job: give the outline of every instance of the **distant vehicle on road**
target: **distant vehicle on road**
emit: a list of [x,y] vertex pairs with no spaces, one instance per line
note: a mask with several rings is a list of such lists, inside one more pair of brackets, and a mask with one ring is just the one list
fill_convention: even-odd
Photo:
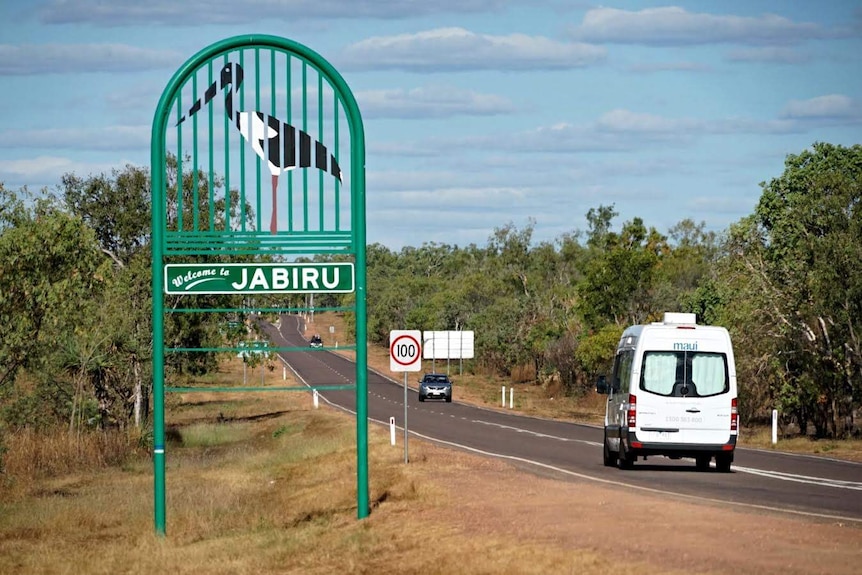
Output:
[[442,399],[448,402],[452,402],[452,382],[446,374],[426,373],[419,381],[419,401],[423,402],[427,399],[431,398],[436,399]]
[[738,434],[737,385],[733,350],[728,330],[718,326],[697,325],[695,313],[665,313],[662,322],[627,327],[621,337],[616,353],[610,382],[600,375],[596,388],[598,393],[608,394],[604,427],[604,465],[630,469],[638,457],[661,455],[676,459],[687,457],[694,459],[699,470],[708,470],[713,456],[718,471],[730,472]]
[[319,348],[323,346],[323,343],[321,338],[319,334],[315,334],[311,337],[310,342],[310,347],[315,348]]

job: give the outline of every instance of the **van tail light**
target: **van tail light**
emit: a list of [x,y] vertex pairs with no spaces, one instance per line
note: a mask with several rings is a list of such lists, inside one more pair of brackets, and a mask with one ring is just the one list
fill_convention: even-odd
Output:
[[626,419],[628,428],[632,428],[636,427],[637,420],[636,415],[636,400],[637,402],[636,395],[630,394],[628,400],[628,404],[627,415]]
[[738,407],[737,398],[733,398],[731,404],[731,417],[730,428],[732,432],[738,431]]

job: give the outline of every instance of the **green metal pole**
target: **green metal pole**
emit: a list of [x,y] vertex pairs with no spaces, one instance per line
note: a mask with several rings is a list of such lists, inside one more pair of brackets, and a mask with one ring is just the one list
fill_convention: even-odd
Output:
[[164,386],[164,334],[163,269],[163,234],[165,218],[164,213],[166,196],[164,172],[165,164],[165,123],[169,108],[163,101],[156,110],[151,140],[151,221],[152,275],[153,375],[153,411],[154,421],[153,450],[154,472],[154,520],[156,534],[163,537],[166,533],[165,472]]
[[[355,191],[353,212],[356,216],[354,223],[354,232],[356,255],[356,361],[357,451],[357,494],[358,516],[361,520],[370,514],[369,493],[368,450],[367,360],[366,258],[365,197],[365,146],[363,129],[358,107],[348,107],[353,131],[351,142],[351,184]],[[357,137],[357,130],[362,136]]]

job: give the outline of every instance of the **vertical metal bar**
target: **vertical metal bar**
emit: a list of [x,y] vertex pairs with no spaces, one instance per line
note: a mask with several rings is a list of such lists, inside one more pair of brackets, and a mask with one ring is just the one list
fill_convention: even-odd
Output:
[[[153,257],[151,270],[152,274],[153,307],[152,312],[153,336],[153,403],[154,407],[153,432],[154,492],[154,520],[156,533],[164,537],[166,530],[166,504],[164,398],[164,331],[163,272],[163,258],[162,233],[159,227],[161,223],[155,203],[152,210],[153,214],[152,247]],[[160,190],[163,195],[164,185],[164,173],[157,176],[153,173],[152,182],[155,190]]]
[[351,137],[351,187],[352,199],[351,206],[353,246],[355,250],[356,276],[356,366],[357,444],[357,496],[358,518],[366,518],[369,514],[368,436],[367,346],[366,265],[365,194],[365,156],[364,133],[358,109],[354,104],[348,110],[352,132]]
[[[211,102],[208,108],[208,133],[209,157],[208,182],[209,222],[208,229],[212,232],[215,228],[215,213],[214,168],[213,130],[214,122],[214,107]],[[208,79],[207,86],[212,85],[213,81],[213,71],[212,60],[207,65],[208,73]]]
[[404,462],[405,464],[409,462],[408,449],[408,424],[407,420],[408,414],[408,374],[405,370],[404,374],[403,392],[404,390],[404,419],[403,423],[404,447]]
[[[270,48],[270,79],[269,83],[270,87],[270,115],[275,118],[279,117],[276,106],[276,94],[277,90],[276,77],[276,51]],[[280,138],[268,139],[267,154],[267,158],[272,157],[268,146],[276,145],[281,146],[279,153],[279,158],[283,153],[283,144],[281,139],[285,137],[283,133]],[[278,199],[277,193],[272,200],[273,204],[271,208],[274,212],[276,209],[276,203]]]
[[[246,193],[246,181],[245,158],[245,147],[241,143],[239,148],[240,154],[240,206],[241,230],[246,232],[246,204],[247,200]],[[245,99],[244,94],[244,85],[239,91],[239,105],[235,110],[235,116],[240,110],[244,110]],[[244,68],[244,50],[239,50],[240,67]]]
[[[278,118],[278,111],[275,106],[275,94],[276,90],[275,75],[275,50],[270,48],[269,53],[269,79],[270,93],[269,97],[270,101],[270,115],[274,118]],[[282,133],[280,138],[267,138],[267,152],[266,157],[270,159],[272,153],[269,149],[269,146],[281,145],[281,150],[279,150],[279,157],[283,156],[284,146],[281,139],[286,136]],[[273,203],[272,210],[275,212],[278,196],[277,195],[271,199]]]
[[335,75],[334,78],[343,96],[351,98],[345,104],[348,124],[351,132],[350,143],[351,235],[355,252],[355,267],[356,363],[357,488],[357,498],[358,516],[361,520],[370,514],[368,460],[367,323],[367,293],[365,177],[365,136],[360,112],[349,88],[340,76]]
[[[286,97],[287,113],[286,120],[288,124],[292,125],[292,64],[293,58],[291,54],[286,53]],[[294,170],[289,170],[287,173],[288,180],[287,185],[288,224],[288,231],[292,233],[294,229],[293,182],[293,176]]]
[[[255,164],[256,168],[256,230],[262,231],[261,196],[261,159],[255,152],[256,160]],[[254,50],[255,72],[255,111],[261,110],[260,99],[260,49],[256,47]],[[249,144],[252,144],[254,139],[251,133],[252,128],[249,126]],[[250,121],[253,126],[254,118],[249,114]]]
[[271,115],[274,117],[278,117],[276,105],[276,94],[277,90],[276,79],[276,51],[271,49],[270,52],[270,64],[271,106]]
[[[339,159],[339,101],[333,87],[333,120],[334,142],[332,153],[332,157],[340,164]],[[334,227],[335,231],[340,231],[340,200],[341,182],[336,178],[334,184],[335,196],[334,200],[335,212],[335,222]]]
[[182,102],[182,93],[180,92],[177,97],[176,111],[177,117],[177,154],[176,158],[177,168],[177,232],[183,232],[183,189],[182,150],[182,138],[183,126],[179,122],[183,115]]
[[[303,58],[302,63],[302,131],[308,133],[307,118],[307,63]],[[302,169],[303,191],[303,227],[302,231],[309,231],[309,224],[308,220],[309,216],[308,199],[308,169]]]
[[[317,88],[318,94],[318,133],[317,140],[320,142],[325,142],[323,128],[324,128],[323,119],[323,76],[319,69],[317,74],[318,78]],[[318,169],[318,200],[319,222],[319,231],[323,232],[325,228],[324,215],[324,182],[325,170]],[[316,164],[320,166],[318,158]],[[326,158],[323,161],[328,162]]]
[[[224,228],[226,232],[231,230],[230,214],[232,209],[230,193],[230,121],[232,120],[227,113],[227,109],[225,109],[224,120],[224,128],[223,132],[224,136],[224,168],[225,202],[224,211],[225,209],[225,217]],[[223,65],[227,65],[229,61],[226,53],[223,59]],[[230,87],[231,91],[235,90],[235,84],[232,80]]]
[[[196,113],[192,118],[193,122],[192,137],[193,160],[192,161],[192,199],[193,203],[192,207],[193,231],[199,231],[199,214],[198,210],[199,204],[199,183],[198,178],[199,174],[198,165],[199,167],[198,146],[198,116]],[[197,81],[197,72],[195,72],[192,79],[192,88],[194,96],[198,94]]]
[[[151,276],[152,304],[153,346],[152,364],[153,372],[153,418],[154,522],[156,534],[163,537],[166,531],[164,394],[164,318],[163,283],[164,235],[166,220],[165,214],[167,199],[165,182],[166,162],[166,152],[165,139],[167,120],[172,102],[163,96],[156,111],[151,134]],[[176,103],[178,114],[182,115],[181,100],[178,96]]]

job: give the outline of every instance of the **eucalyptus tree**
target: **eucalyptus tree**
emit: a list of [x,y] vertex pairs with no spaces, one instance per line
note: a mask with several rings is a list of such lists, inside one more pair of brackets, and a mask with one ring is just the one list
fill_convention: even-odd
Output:
[[63,211],[54,198],[43,194],[33,198],[26,189],[16,194],[0,186],[0,267],[3,271],[0,275],[0,389],[12,383],[20,369],[38,366],[52,349],[59,335],[76,329],[81,319],[90,309],[89,303],[104,284],[102,264],[103,260],[92,230],[80,219]]
[[[46,192],[31,194],[25,189],[16,194],[0,186],[0,327],[0,398],[3,408],[3,419],[17,426],[36,426],[49,425],[65,418],[73,423],[89,395],[84,387],[89,367],[93,365],[97,352],[92,345],[86,350],[81,349],[76,361],[82,368],[67,378],[59,361],[64,349],[63,343],[79,338],[97,310],[97,304],[106,288],[109,271],[92,229],[79,218],[63,210],[59,201]],[[20,387],[18,377],[26,369],[29,385]]]
[[610,322],[620,326],[641,323],[661,311],[653,303],[654,286],[660,261],[666,256],[668,250],[666,239],[653,228],[647,229],[641,218],[637,217],[623,224],[621,233],[607,232],[600,235],[605,244],[600,244],[597,236],[591,239],[593,252],[584,267],[584,276],[578,286],[579,299],[578,308],[588,327],[596,329]]
[[743,423],[767,423],[773,408],[780,407],[783,413],[791,414],[804,426],[808,420],[807,410],[810,400],[801,389],[795,394],[785,393],[789,363],[794,357],[782,352],[781,343],[786,326],[779,320],[781,295],[780,290],[769,278],[764,253],[765,248],[763,232],[754,216],[750,215],[731,225],[718,244],[718,257],[701,279],[697,288],[684,296],[685,310],[696,313],[700,323],[726,326],[730,332],[734,345],[739,395],[739,413]]
[[848,147],[816,142],[812,148],[786,157],[784,174],[762,184],[763,192],[755,211],[756,220],[763,232],[764,273],[775,294],[773,307],[775,320],[781,327],[782,352],[794,359],[787,363],[787,377],[790,384],[784,395],[800,395],[806,387],[815,392],[814,404],[809,406],[817,434],[839,436],[849,433],[854,425],[854,415],[862,402],[862,286],[862,145]]

